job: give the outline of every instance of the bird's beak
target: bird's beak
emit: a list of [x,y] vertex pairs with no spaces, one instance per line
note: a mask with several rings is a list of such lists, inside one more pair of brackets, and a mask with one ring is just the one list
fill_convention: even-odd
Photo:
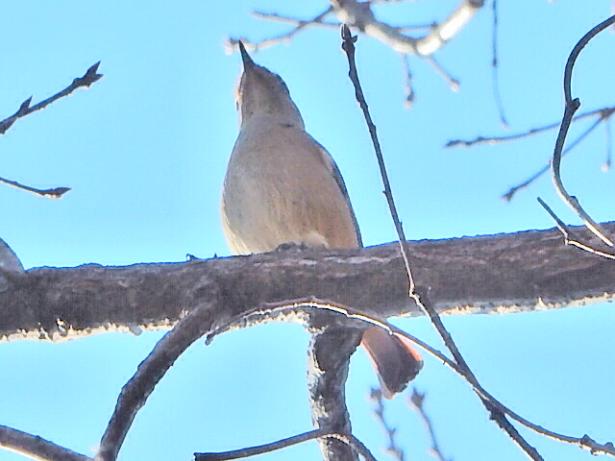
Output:
[[246,50],[244,45],[242,41],[238,41],[238,44],[240,51],[243,63],[244,71],[252,68],[256,65],[252,59]]

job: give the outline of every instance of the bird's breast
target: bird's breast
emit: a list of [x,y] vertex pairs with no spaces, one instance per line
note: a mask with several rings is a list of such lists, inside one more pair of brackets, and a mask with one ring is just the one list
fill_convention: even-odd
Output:
[[242,128],[233,150],[224,184],[222,210],[225,233],[232,250],[237,253],[253,253],[273,250],[282,244],[292,242],[315,246],[342,248],[358,246],[357,235],[349,204],[327,165],[319,146],[302,128],[280,122],[270,123],[265,127],[256,124]]

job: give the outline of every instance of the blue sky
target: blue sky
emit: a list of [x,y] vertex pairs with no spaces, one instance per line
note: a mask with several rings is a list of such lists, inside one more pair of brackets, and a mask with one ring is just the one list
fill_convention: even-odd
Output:
[[[96,2],[22,0],[5,5],[0,21],[0,119],[13,113],[22,101],[33,94],[35,102],[59,90],[99,59],[102,81],[16,123],[0,140],[0,176],[42,187],[67,186],[73,189],[61,201],[52,201],[0,186],[0,236],[15,250],[25,266],[72,266],[90,262],[110,265],[183,260],[187,252],[203,257],[229,254],[219,223],[220,190],[228,157],[237,134],[234,89],[241,68],[239,56],[224,54],[224,39],[230,35],[259,39],[285,30],[286,26],[256,20],[248,13],[255,8],[298,16],[316,14],[327,2],[242,1]],[[610,13],[610,1],[562,2],[500,2],[500,89],[511,130],[500,127],[491,87],[491,18],[488,6],[435,57],[461,82],[461,90],[454,94],[426,62],[411,58],[417,100],[411,110],[403,109],[402,64],[396,53],[366,37],[359,37],[357,60],[366,96],[377,124],[399,210],[409,239],[432,239],[552,227],[552,222],[534,200],[540,194],[571,224],[577,221],[558,200],[547,176],[507,204],[498,197],[545,163],[551,153],[556,132],[509,144],[452,150],[442,148],[448,139],[519,131],[562,118],[562,71],[570,49],[583,34]],[[190,459],[192,451],[225,450],[269,441],[311,429],[305,379],[307,335],[299,325],[271,325],[227,334],[206,347],[199,341],[176,363],[139,414],[119,459]],[[588,433],[601,441],[615,439],[612,422],[615,376],[612,370],[612,307],[606,305],[560,311],[502,316],[476,316],[445,319],[470,364],[489,390],[523,415],[555,430],[579,436]],[[96,447],[121,387],[162,334],[155,332],[138,336],[109,334],[58,344],[19,341],[0,344],[0,423],[29,431],[88,454]],[[366,246],[395,240],[367,131],[356,105],[337,31],[310,29],[288,44],[263,50],[253,58],[284,77],[312,135],[331,151],[345,178]],[[520,460],[522,455],[492,423],[468,387],[439,364],[429,359],[415,386],[428,393],[426,403],[446,454],[456,459]],[[615,187],[612,174],[599,172],[606,153],[604,128],[600,128],[564,164],[564,180],[597,220],[613,219]],[[612,104],[613,34],[604,33],[583,52],[575,71],[572,88],[585,110]],[[368,388],[377,381],[362,351],[354,356],[348,387],[350,411],[357,434],[380,459],[386,459],[384,438],[371,413]],[[423,426],[401,397],[387,408],[411,459],[429,459]],[[457,2],[441,0],[378,8],[380,16],[399,23],[422,23],[442,18]],[[597,459],[584,452],[527,434],[547,459]],[[317,458],[314,443],[259,458],[269,460]],[[439,341],[422,318],[398,322],[420,337],[438,346]],[[23,459],[0,450],[0,461]],[[588,125],[575,126],[572,136]]]

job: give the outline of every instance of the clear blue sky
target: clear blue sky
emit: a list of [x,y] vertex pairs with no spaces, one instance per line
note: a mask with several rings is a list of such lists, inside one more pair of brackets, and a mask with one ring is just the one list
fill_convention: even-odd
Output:
[[[230,35],[259,39],[284,30],[286,26],[258,21],[248,14],[253,7],[297,16],[316,14],[327,2],[241,1],[213,2],[198,1],[98,2],[24,0],[5,4],[0,19],[0,119],[11,114],[31,94],[35,102],[61,89],[99,59],[105,77],[93,86],[15,124],[0,140],[0,175],[39,187],[68,186],[73,190],[58,202],[0,186],[0,236],[12,246],[26,267],[181,261],[188,252],[203,257],[228,254],[219,222],[220,190],[226,163],[238,130],[233,91],[241,68],[238,56],[224,54],[223,40]],[[461,91],[454,94],[424,61],[411,59],[417,100],[411,111],[403,108],[401,59],[391,50],[365,37],[359,38],[357,59],[367,98],[377,123],[400,212],[410,239],[429,239],[552,227],[552,223],[534,200],[540,194],[569,222],[576,221],[557,199],[547,177],[506,205],[498,196],[547,161],[555,138],[554,132],[514,144],[450,151],[441,147],[451,138],[502,133],[491,91],[490,8],[486,8],[436,58],[461,81]],[[193,451],[224,450],[266,442],[311,429],[305,381],[307,335],[299,325],[273,325],[225,334],[207,348],[199,341],[176,363],[139,414],[121,452],[121,459],[189,460]],[[612,352],[615,346],[611,305],[522,315],[457,317],[445,319],[466,357],[488,389],[521,414],[555,430],[579,436],[588,433],[600,441],[615,440]],[[109,334],[58,344],[19,341],[0,344],[0,423],[26,430],[90,455],[94,451],[122,386],[162,333],[150,333],[139,336]],[[331,151],[344,175],[367,246],[395,239],[369,139],[347,78],[347,66],[336,31],[312,29],[300,34],[292,43],[263,50],[254,58],[284,77],[311,133]],[[512,132],[560,119],[562,111],[561,81],[565,60],[576,40],[610,13],[609,0],[563,1],[501,2],[500,51],[502,96]],[[428,393],[426,404],[445,453],[457,460],[522,460],[522,455],[494,425],[463,381],[429,358],[415,386]],[[564,163],[564,180],[599,221],[615,217],[613,174],[599,172],[606,150],[602,128]],[[593,42],[580,58],[573,82],[574,94],[582,98],[582,110],[612,104],[614,34],[605,33]],[[357,434],[379,459],[387,459],[383,434],[372,416],[368,393],[376,379],[362,351],[353,358],[348,388],[350,411]],[[387,408],[410,460],[428,459],[428,441],[423,426],[401,397]],[[381,15],[406,24],[440,19],[457,1],[434,0],[380,8]],[[573,447],[563,447],[522,430],[548,460],[597,459]],[[263,460],[318,459],[315,443],[264,456]],[[420,337],[439,345],[428,324],[421,319],[398,322]],[[0,461],[23,459],[0,450]]]

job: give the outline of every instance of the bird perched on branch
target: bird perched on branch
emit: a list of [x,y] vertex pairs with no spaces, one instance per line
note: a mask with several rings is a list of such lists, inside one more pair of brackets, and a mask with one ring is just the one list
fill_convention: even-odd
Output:
[[[306,132],[301,114],[291,98],[287,86],[279,76],[254,62],[240,41],[243,70],[237,92],[237,107],[240,118],[240,130],[229,161],[222,194],[222,220],[225,236],[232,251],[238,255],[271,251],[283,244],[293,244],[336,249],[359,248],[362,244],[358,226],[342,176],[330,154]],[[363,332],[362,342],[376,369],[385,395],[390,397],[404,389],[420,370],[422,363],[419,354],[395,337],[378,328],[370,327]]]

